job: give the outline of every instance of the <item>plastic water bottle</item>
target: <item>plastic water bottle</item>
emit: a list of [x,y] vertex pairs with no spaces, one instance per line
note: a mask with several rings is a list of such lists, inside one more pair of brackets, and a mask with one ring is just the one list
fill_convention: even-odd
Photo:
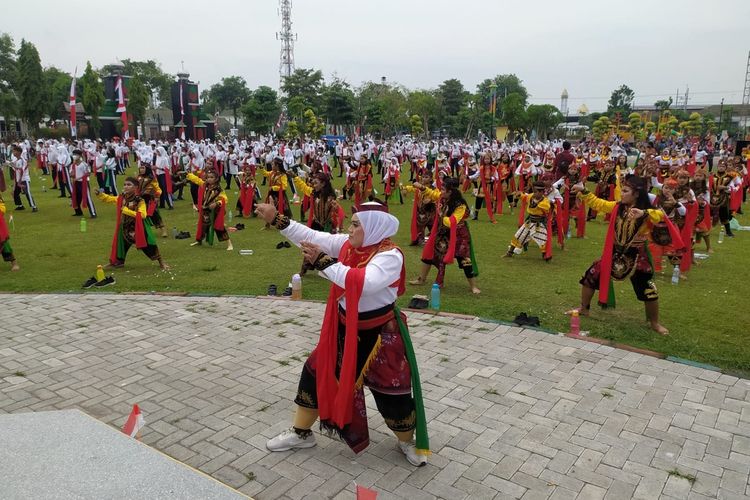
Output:
[[251,249],[241,249],[239,252],[240,255],[247,256],[253,255],[253,250]]
[[45,192],[46,194],[47,190],[46,185],[44,184],[42,184],[42,192]]
[[571,232],[571,228],[569,226],[566,233],[566,239],[570,239],[572,234]]
[[431,308],[437,312],[440,308],[440,287],[438,283],[434,283],[431,290]]
[[233,213],[231,209],[228,212],[228,219],[229,223],[231,223],[233,219]]
[[578,310],[573,310],[571,314],[570,321],[570,333],[576,335],[580,335],[580,316]]
[[172,230],[172,233],[173,239],[176,239],[178,235],[178,231],[175,225]]
[[725,231],[723,227],[720,230],[717,242],[720,244],[723,243],[725,235]]
[[291,300],[300,300],[302,297],[302,282],[300,274],[294,274],[292,277],[292,291]]
[[102,265],[98,265],[96,270],[95,273],[95,277],[97,281],[101,281],[105,278],[105,274]]
[[87,232],[87,221],[85,218],[81,218],[80,223],[80,232],[84,233]]
[[672,285],[677,285],[679,284],[680,276],[680,270],[679,265],[675,265],[673,269],[673,271],[671,281]]

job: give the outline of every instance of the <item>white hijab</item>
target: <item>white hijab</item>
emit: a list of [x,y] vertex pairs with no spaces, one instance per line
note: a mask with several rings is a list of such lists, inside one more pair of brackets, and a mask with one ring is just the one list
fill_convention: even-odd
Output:
[[[363,228],[365,236],[364,235],[363,246],[367,247],[381,242],[385,239],[393,236],[397,233],[399,226],[399,220],[394,216],[386,212],[378,210],[363,210],[356,213]],[[376,202],[368,202],[360,205],[364,207],[371,206],[381,207],[382,205]]]

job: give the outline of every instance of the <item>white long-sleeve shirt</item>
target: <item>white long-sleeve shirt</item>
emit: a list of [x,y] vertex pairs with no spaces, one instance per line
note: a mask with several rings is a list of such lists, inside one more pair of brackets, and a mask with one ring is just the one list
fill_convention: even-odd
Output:
[[72,168],[74,171],[74,176],[76,181],[82,181],[84,177],[88,175],[91,171],[90,166],[84,161],[82,161],[73,165]]
[[166,174],[170,171],[170,164],[169,157],[165,155],[161,155],[157,154],[155,168],[157,175]]
[[[16,158],[12,156],[12,164],[14,175],[14,179],[16,184],[27,181],[30,181],[30,179],[27,161],[22,157]],[[0,175],[2,175],[2,171],[0,168]]]
[[[366,265],[365,278],[358,309],[360,313],[379,309],[394,303],[397,297],[397,288],[390,286],[399,280],[404,258],[399,250],[394,249],[376,254]],[[347,234],[331,234],[311,229],[304,225],[290,220],[290,225],[280,233],[294,244],[299,247],[301,242],[306,241],[319,246],[324,253],[337,258],[341,249],[348,238]],[[338,262],[319,272],[319,275],[344,288],[346,275],[350,267]],[[346,308],[345,298],[340,298],[339,303],[341,307]]]

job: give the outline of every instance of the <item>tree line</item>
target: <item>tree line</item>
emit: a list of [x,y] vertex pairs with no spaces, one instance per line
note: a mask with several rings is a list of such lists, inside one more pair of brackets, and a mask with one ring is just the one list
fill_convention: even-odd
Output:
[[[501,74],[485,79],[470,91],[458,78],[447,79],[433,89],[410,89],[396,83],[368,81],[356,86],[335,75],[326,80],[320,70],[301,68],[283,80],[280,93],[266,85],[251,90],[242,76],[227,76],[200,93],[203,111],[211,115],[217,112],[231,113],[236,129],[241,116],[243,133],[275,131],[283,109],[285,126],[280,132],[291,138],[306,134],[317,136],[327,131],[340,134],[369,133],[386,137],[401,133],[409,133],[419,138],[441,137],[464,138],[476,137],[481,132],[491,136],[492,125],[507,127],[511,135],[536,133],[540,138],[548,137],[565,118],[557,107],[547,104],[528,104],[529,94],[521,79],[514,74]],[[68,120],[62,104],[68,101],[72,74],[52,66],[42,67],[39,54],[33,43],[22,39],[18,47],[8,34],[0,33],[0,112],[7,120],[20,117],[34,133],[42,121]],[[624,127],[636,137],[647,136],[654,131],[666,134],[674,132],[695,134],[715,129],[715,118],[705,115],[689,115],[671,107],[671,99],[654,103],[661,112],[655,117],[632,113],[634,91],[624,84],[613,91],[606,112],[580,116],[580,123],[589,127],[596,136]],[[172,84],[176,76],[163,71],[157,61],[123,59],[124,74],[131,77],[128,86],[128,109],[136,123],[143,124],[148,109],[170,104]],[[101,77],[110,74],[113,68],[109,65],[96,69],[88,62],[76,84],[76,95],[91,118],[88,124],[89,136],[97,137],[100,130],[99,114],[104,104],[104,90]]]

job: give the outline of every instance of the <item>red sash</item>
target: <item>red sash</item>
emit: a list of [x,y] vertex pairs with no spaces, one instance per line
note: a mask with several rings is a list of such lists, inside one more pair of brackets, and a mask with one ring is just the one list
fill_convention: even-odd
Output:
[[[318,410],[321,421],[328,421],[334,424],[338,429],[342,429],[351,422],[356,379],[358,320],[358,306],[365,280],[366,264],[378,250],[378,245],[354,250],[347,240],[339,252],[339,261],[350,267],[345,278],[344,289],[332,282],[328,298],[319,340],[316,350],[318,364],[316,370],[316,385],[318,400]],[[339,318],[338,301],[343,295],[346,300],[345,335],[340,374],[337,381],[335,373],[338,351],[337,347]],[[405,270],[402,264],[401,275],[399,281],[390,286],[398,286],[398,296],[404,293]]]
[[254,198],[254,188],[251,186],[247,186],[243,184],[240,191],[240,201],[242,208],[242,213],[244,217],[248,217],[253,210]]
[[7,224],[4,217],[4,214],[0,214],[0,244],[4,243],[9,237],[9,232]]
[[415,189],[414,193],[414,197],[412,210],[411,217],[411,242],[417,241],[418,233],[417,215],[418,211],[418,205],[420,202],[421,196],[422,194],[420,190]]
[[[555,213],[557,225],[557,236],[558,244],[562,247],[564,246],[564,242],[565,234],[567,230],[567,218],[563,215],[567,215],[567,211],[563,210],[561,201],[557,198],[555,201]],[[550,220],[552,215],[550,212]]]
[[[196,232],[196,241],[200,241],[204,237],[203,231],[202,214],[204,197],[206,188],[205,184],[200,186],[198,194],[198,201],[197,205],[199,209],[199,213],[198,226]],[[216,230],[224,230],[225,204],[221,203],[219,210],[214,220],[213,227]],[[222,202],[217,196],[216,203]]]
[[600,263],[599,291],[598,302],[602,305],[607,305],[609,301],[612,265],[614,244],[614,237],[615,223],[621,204],[618,202],[611,213],[615,215],[610,218]]
[[119,195],[117,199],[116,212],[116,224],[111,247],[110,259],[110,263],[114,265],[119,261],[117,254],[118,242],[118,235],[121,230],[121,219],[122,213],[123,195]]
[[492,198],[487,181],[484,174],[485,173],[483,168],[480,173],[482,189],[485,199],[486,209],[491,222],[495,223],[494,215],[493,202]]
[[526,207],[527,203],[526,199],[524,198],[522,193],[521,198],[521,205],[518,217],[518,227],[520,227],[524,223]]
[[499,178],[496,182],[495,191],[495,213],[499,215],[503,215],[503,206],[505,195],[504,196],[503,184],[504,180]]
[[695,222],[697,218],[699,208],[697,202],[687,204],[687,212],[685,218],[685,222],[681,231],[681,238],[686,247],[680,262],[680,268],[682,272],[688,272],[692,264],[692,256],[693,252],[692,245],[692,239]]
[[577,231],[576,236],[579,238],[583,238],[585,234],[586,218],[587,220],[586,211],[586,206],[582,199],[579,202],[579,206],[576,217],[577,223]]
[[[441,199],[436,204],[436,213],[429,239],[422,252],[422,260],[432,261],[434,258],[435,245],[437,233],[439,226],[442,222],[442,218],[440,215],[440,209]],[[448,250],[443,259],[443,263],[448,264],[452,263],[454,259],[457,240],[457,221],[454,215],[450,215],[450,232]]]

